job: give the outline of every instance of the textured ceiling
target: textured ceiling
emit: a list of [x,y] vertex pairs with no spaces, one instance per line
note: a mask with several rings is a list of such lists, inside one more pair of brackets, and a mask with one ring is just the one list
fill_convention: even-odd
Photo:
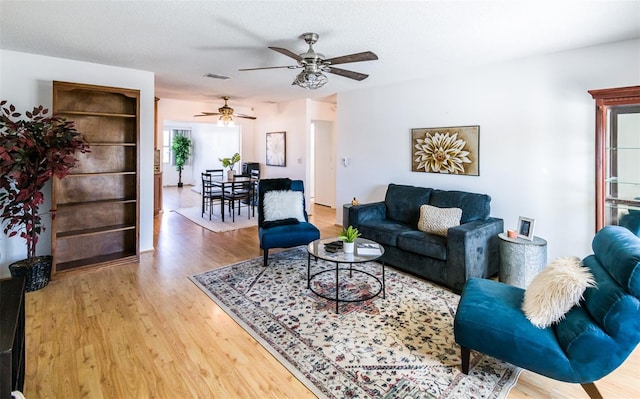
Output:
[[[0,0],[0,48],[150,71],[156,75],[156,97],[219,103],[221,95],[230,95],[233,102],[284,101],[299,98],[326,99],[338,92],[410,80],[507,60],[640,37],[640,1],[329,1],[14,1]],[[328,73],[329,83],[320,90],[308,91],[290,84],[299,70],[279,69],[239,72],[239,68],[294,65],[295,61],[266,47],[271,46],[285,47],[298,54],[306,51],[306,44],[297,37],[306,32],[316,32],[321,36],[314,49],[329,58],[369,50],[378,54],[380,60],[340,65],[340,67],[371,75],[361,82]],[[229,76],[228,81],[203,77],[207,72]]]

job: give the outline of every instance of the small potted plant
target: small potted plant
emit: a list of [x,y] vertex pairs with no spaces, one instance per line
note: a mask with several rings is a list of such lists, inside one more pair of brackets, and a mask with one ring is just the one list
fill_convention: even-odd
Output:
[[224,168],[229,168],[228,172],[228,179],[232,179],[235,172],[234,171],[234,167],[236,163],[240,161],[240,155],[239,153],[235,153],[232,157],[223,158],[219,158],[219,161],[221,161]]
[[179,177],[177,187],[184,187],[181,178],[183,169],[190,155],[191,144],[191,140],[187,137],[181,134],[177,134],[173,139],[172,143],[171,148],[175,157],[175,161],[176,169],[179,173]]
[[357,238],[361,236],[361,234],[357,229],[350,225],[347,229],[343,228],[343,229],[338,238],[343,241],[343,251],[346,253],[354,253],[354,244]]
[[48,285],[53,258],[49,255],[36,257],[36,247],[39,236],[44,229],[39,208],[44,202],[43,187],[54,175],[62,180],[77,163],[75,152],[89,152],[89,145],[71,122],[55,116],[45,116],[49,111],[42,106],[35,107],[32,112],[26,111],[26,119],[19,119],[20,115],[12,104],[6,108],[4,99],[0,104],[0,219],[4,224],[4,233],[11,237],[18,235],[26,240],[28,258],[9,265],[9,269],[13,277],[25,277],[26,291],[33,291]]

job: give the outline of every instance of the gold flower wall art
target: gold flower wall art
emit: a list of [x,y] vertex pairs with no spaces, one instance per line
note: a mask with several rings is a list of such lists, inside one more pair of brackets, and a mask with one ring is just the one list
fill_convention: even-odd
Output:
[[424,128],[412,129],[412,171],[419,172],[479,176],[479,126],[462,126],[460,127]]

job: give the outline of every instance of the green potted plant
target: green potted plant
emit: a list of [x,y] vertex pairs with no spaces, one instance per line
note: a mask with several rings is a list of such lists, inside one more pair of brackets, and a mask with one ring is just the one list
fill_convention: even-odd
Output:
[[62,180],[77,163],[75,152],[89,153],[89,146],[83,136],[75,128],[74,123],[56,116],[45,116],[49,111],[41,105],[25,113],[27,119],[20,119],[20,115],[12,104],[5,108],[7,101],[0,101],[0,218],[4,224],[4,233],[11,237],[18,235],[25,239],[27,247],[27,258],[9,265],[9,269],[13,277],[25,277],[27,290],[32,291],[42,288],[48,284],[51,271],[52,259],[51,255],[37,256],[36,248],[39,236],[45,229],[42,222],[39,207],[44,201],[43,187],[54,175]]
[[343,241],[343,251],[346,253],[354,253],[354,244],[357,238],[361,236],[361,234],[357,229],[350,225],[345,229],[344,227],[338,238]]
[[239,153],[235,153],[232,157],[223,158],[219,158],[219,161],[221,161],[224,168],[229,168],[228,172],[228,178],[231,179],[234,173],[234,167],[236,163],[240,161],[240,155]]
[[177,134],[173,139],[172,143],[171,148],[175,157],[175,161],[176,169],[179,172],[178,187],[184,187],[181,179],[182,175],[182,171],[190,155],[191,145],[191,140],[187,137],[181,134]]

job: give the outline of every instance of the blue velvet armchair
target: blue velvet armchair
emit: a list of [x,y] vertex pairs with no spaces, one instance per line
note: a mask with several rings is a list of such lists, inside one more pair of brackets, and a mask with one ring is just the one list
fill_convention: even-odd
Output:
[[[640,210],[632,208],[629,209],[627,214],[623,215],[620,219],[618,224],[628,229],[636,235],[640,237]],[[640,200],[640,197],[636,197],[635,200]]]
[[574,306],[561,321],[546,328],[538,328],[527,319],[521,308],[525,290],[491,280],[473,279],[468,281],[462,292],[454,323],[455,340],[462,347],[462,369],[465,374],[469,369],[470,350],[475,350],[553,379],[573,383],[580,383],[591,398],[602,398],[593,382],[616,369],[632,352],[640,340],[640,240],[627,229],[617,226],[607,226],[596,234],[592,243],[594,253],[582,261],[590,270],[598,286],[587,288],[579,306]]
[[[291,180],[286,178],[284,179],[263,179],[259,181],[258,188],[258,231],[260,247],[263,251],[263,255],[264,259],[263,263],[265,267],[268,265],[268,255],[269,249],[276,248],[289,248],[301,245],[305,245],[315,240],[320,238],[320,233],[316,226],[308,222],[308,216],[305,210],[304,197],[304,186],[302,180]],[[265,215],[265,194],[271,191],[295,191],[303,193],[301,197],[303,217],[304,221],[290,217],[279,220],[269,220]]]

